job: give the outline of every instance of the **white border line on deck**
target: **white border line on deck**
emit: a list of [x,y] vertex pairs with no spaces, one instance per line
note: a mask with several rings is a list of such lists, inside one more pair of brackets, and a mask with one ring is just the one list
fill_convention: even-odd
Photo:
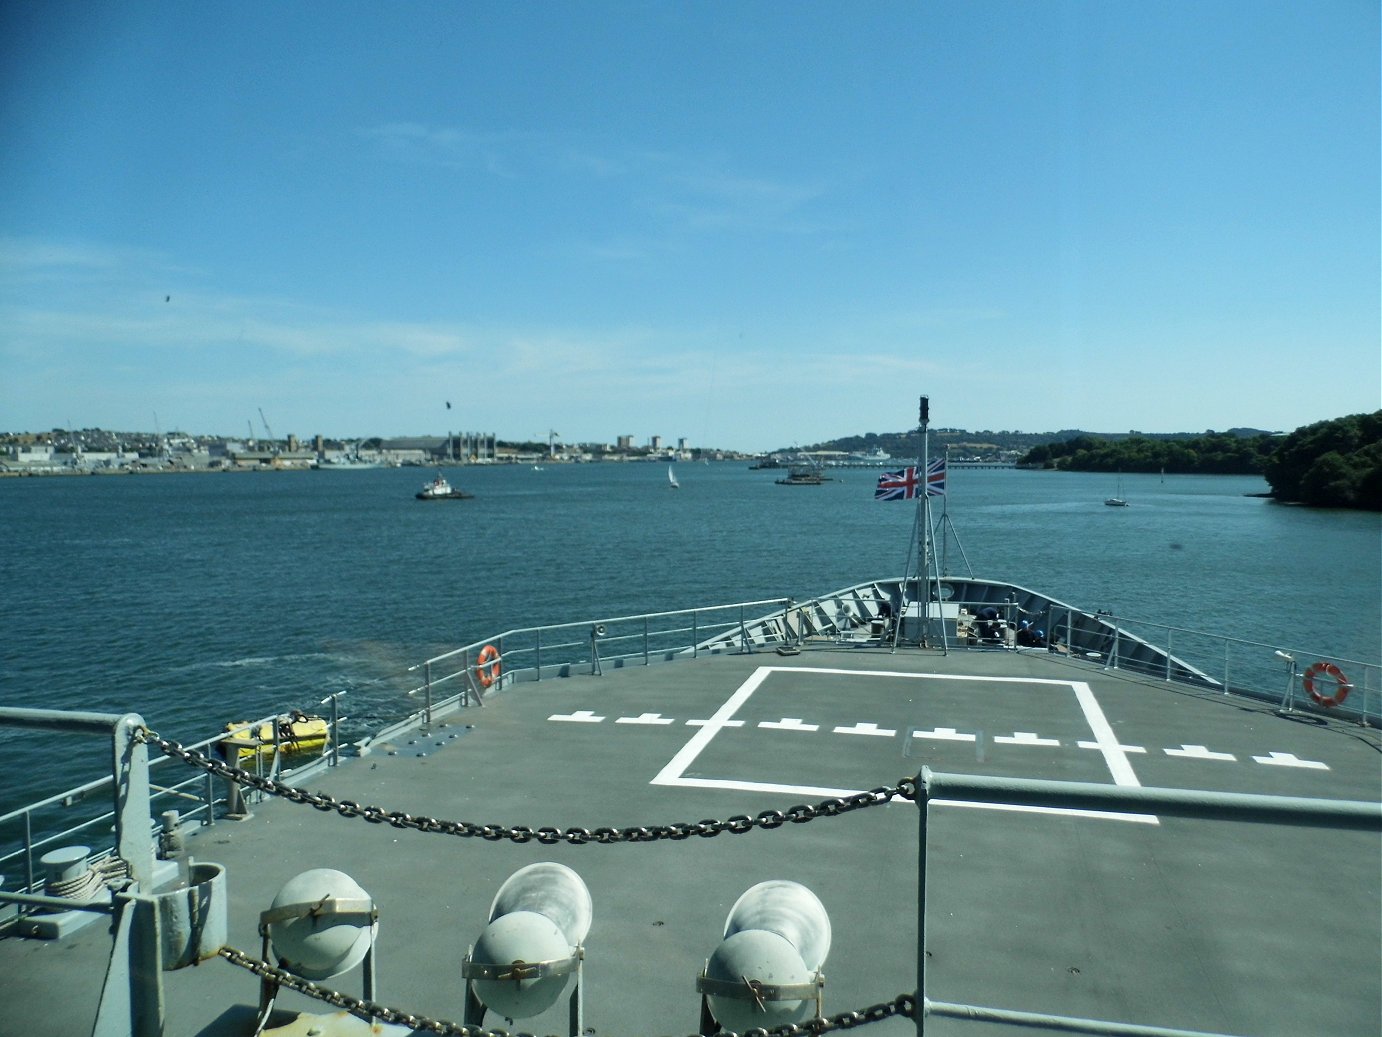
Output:
[[[759,666],[698,730],[651,781],[651,785],[770,792],[843,798],[867,791],[723,779],[685,777],[687,769],[723,728],[741,725],[732,717],[772,673],[807,673],[853,677],[870,676],[899,678],[1037,684],[1071,688],[1094,737],[1093,744],[1101,753],[1117,786],[1141,787],[1127,756],[1087,682],[1035,678],[916,673],[889,671],[863,671],[828,668]],[[992,804],[977,804],[948,800],[934,800],[933,805],[955,806],[1160,824],[1156,815]]]

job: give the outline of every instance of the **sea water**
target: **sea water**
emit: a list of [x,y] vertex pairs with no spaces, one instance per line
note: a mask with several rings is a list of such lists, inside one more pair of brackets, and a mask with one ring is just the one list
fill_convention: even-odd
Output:
[[[447,473],[473,500],[422,502],[413,497],[430,470],[402,469],[0,479],[0,705],[139,713],[161,733],[187,742],[208,736],[226,723],[295,708],[317,711],[324,696],[343,689],[356,724],[416,709],[393,677],[434,654],[511,628],[789,596],[801,600],[866,580],[899,576],[907,565],[915,512],[911,502],[875,502],[876,469],[841,470],[821,486],[777,486],[775,472],[729,463],[676,465],[681,489],[670,487],[664,463],[465,467]],[[934,518],[958,534],[944,549],[949,571],[1012,582],[1083,608],[1353,659],[1382,658],[1382,517],[1369,513],[1287,507],[1263,498],[1266,482],[1254,477],[1124,476],[1128,509],[1102,505],[1115,488],[1105,475],[952,468],[948,496],[934,501]],[[99,774],[99,753],[79,762],[61,737],[0,729],[0,811]]]

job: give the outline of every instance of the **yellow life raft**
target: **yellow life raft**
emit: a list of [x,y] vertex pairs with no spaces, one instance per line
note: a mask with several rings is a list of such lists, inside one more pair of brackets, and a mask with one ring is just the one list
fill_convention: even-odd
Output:
[[330,742],[330,728],[327,719],[295,711],[290,714],[282,715],[273,720],[252,727],[248,721],[227,724],[225,729],[236,733],[232,736],[221,741],[223,757],[232,764],[241,765],[252,761],[256,758],[271,759],[280,746],[285,756],[322,752]]

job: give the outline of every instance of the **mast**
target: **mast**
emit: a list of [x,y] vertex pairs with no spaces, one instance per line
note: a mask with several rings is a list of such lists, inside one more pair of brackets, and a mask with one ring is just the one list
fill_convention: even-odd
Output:
[[918,574],[917,598],[921,598],[920,579],[929,579],[931,569],[932,549],[930,522],[930,505],[927,481],[927,468],[929,461],[929,397],[924,395],[919,398],[919,426],[920,450],[918,475],[921,486],[917,498],[917,513],[918,542],[917,546]]
[[919,428],[921,443],[918,474],[919,483],[916,525],[918,529],[916,595],[919,629],[923,632],[920,639],[924,641],[933,620],[939,633],[939,645],[943,652],[949,653],[944,620],[945,603],[941,595],[940,574],[932,524],[929,472],[929,397],[924,395],[919,398]]

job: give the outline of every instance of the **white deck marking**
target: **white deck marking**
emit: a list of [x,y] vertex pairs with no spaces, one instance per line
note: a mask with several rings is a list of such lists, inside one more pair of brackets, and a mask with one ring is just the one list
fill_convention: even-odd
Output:
[[1101,751],[1116,785],[1122,786],[1141,787],[1126,754],[1129,748],[1120,744],[1088,684],[1081,682],[1070,682],[1070,686],[1074,692],[1092,732],[1096,735],[1093,743],[1078,743],[1083,747],[1095,748]]
[[[1142,749],[1120,745],[1087,683],[1038,678],[952,675],[887,671],[860,671],[826,668],[764,666],[756,669],[707,721],[687,721],[688,726],[699,726],[698,730],[651,781],[652,785],[769,792],[844,798],[866,790],[859,790],[686,776],[686,771],[721,729],[743,725],[732,717],[772,673],[809,673],[857,678],[872,676],[924,680],[977,681],[1060,687],[1073,690],[1096,741],[1085,744],[1102,752],[1116,784],[1141,787],[1125,754]],[[1103,811],[970,803],[934,799],[931,805],[969,807],[1133,822],[1157,825],[1160,820],[1154,815]],[[930,735],[915,729],[908,736],[939,737],[945,731],[951,740],[974,741],[974,735],[959,735],[954,728],[938,728]]]
[[735,787],[683,777],[684,773],[695,759],[711,742],[722,727],[726,726],[740,707],[773,671],[771,667],[759,667],[749,677],[696,732],[651,781],[652,785],[698,785],[716,787]]
[[1057,747],[1061,744],[1059,739],[1043,738],[1031,732],[1016,732],[1011,736],[994,736],[993,740],[995,744],[1009,744],[1027,746],[1050,746]]
[[892,737],[896,735],[896,731],[892,729],[881,729],[875,723],[867,722],[861,722],[850,726],[837,726],[833,728],[833,733],[848,735],[862,735],[886,737]]
[[1159,825],[1159,819],[1156,815],[1093,810],[1072,809],[1011,804],[983,803],[937,799],[932,801],[932,806],[942,806],[1056,815]]
[[616,720],[616,724],[662,725],[670,725],[674,723],[674,720],[669,718],[662,718],[660,713],[643,713],[636,717],[621,717]]
[[[802,796],[815,796],[833,798],[846,798],[868,790],[809,786],[794,784],[784,784],[726,779],[710,779],[690,777],[678,777],[662,780],[662,773],[649,784],[682,787],[779,793]],[[893,806],[892,801],[884,806]]]
[[914,728],[909,733],[909,737],[945,741],[974,742],[977,737],[973,734],[958,733],[955,728],[943,727],[938,727],[930,731]]
[[[1078,748],[1104,751],[1111,748],[1122,753],[1146,754],[1146,747],[1119,744],[1115,739],[1111,746],[1099,741],[1089,741],[1083,740],[1075,742]],[[1133,784],[1137,784],[1135,778]]]
[[578,710],[568,714],[555,714],[548,717],[550,721],[581,723],[602,723],[605,717],[595,715],[591,710]]
[[813,732],[819,729],[818,725],[806,724],[799,718],[784,718],[780,721],[765,721],[759,722],[758,727],[762,729],[777,730],[790,730],[808,732]]
[[1196,759],[1236,762],[1236,756],[1232,754],[1211,751],[1202,745],[1182,745],[1180,749],[1173,749],[1167,748],[1163,750],[1168,756]]
[[1261,764],[1271,766],[1292,767],[1306,769],[1329,770],[1329,766],[1322,762],[1298,759],[1294,754],[1277,752],[1272,751],[1266,757],[1254,756],[1253,760]]

